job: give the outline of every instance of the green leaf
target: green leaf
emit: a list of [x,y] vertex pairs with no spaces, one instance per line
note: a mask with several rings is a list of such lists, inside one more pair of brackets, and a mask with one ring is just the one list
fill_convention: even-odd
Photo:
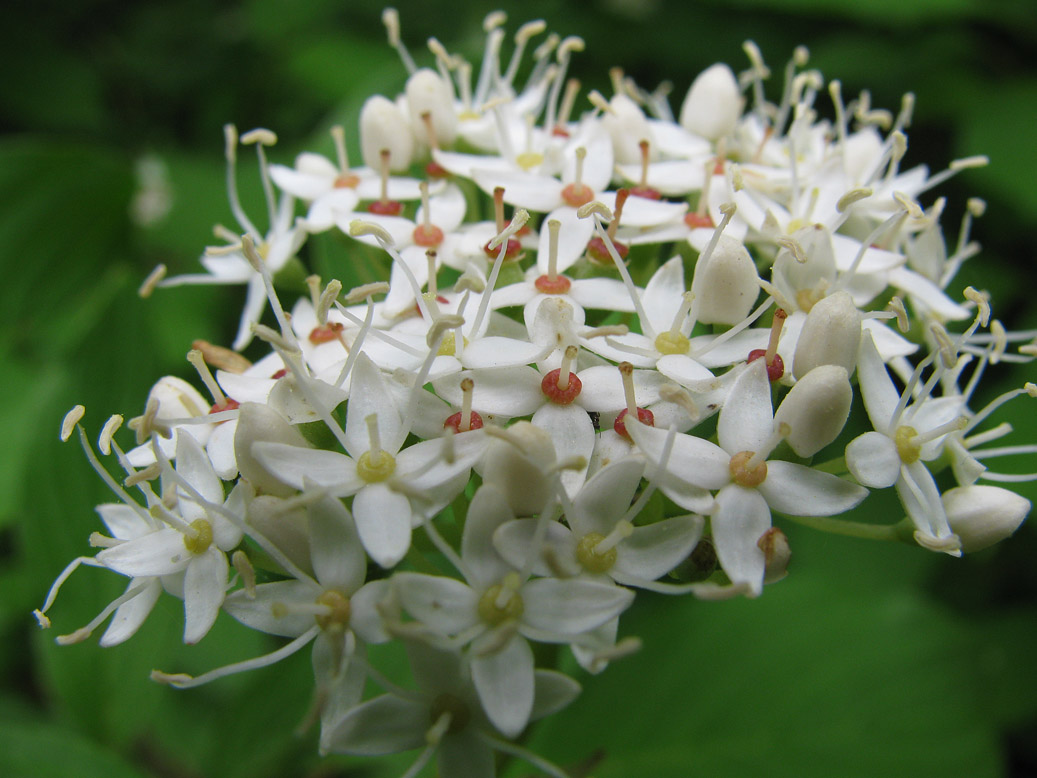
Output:
[[15,714],[15,705],[5,704],[0,707],[0,773],[7,778],[67,778],[72,775],[78,778],[146,778],[144,774],[118,755],[68,727]]

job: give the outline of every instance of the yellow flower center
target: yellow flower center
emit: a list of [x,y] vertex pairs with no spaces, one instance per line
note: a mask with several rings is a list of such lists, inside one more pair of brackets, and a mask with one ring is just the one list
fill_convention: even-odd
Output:
[[658,352],[665,355],[680,354],[687,354],[690,349],[690,343],[689,339],[679,332],[665,331],[657,336],[654,344]]
[[914,441],[918,434],[914,428],[907,426],[901,426],[897,428],[895,435],[895,442],[899,457],[904,464],[911,464],[915,462],[920,458],[921,448],[921,444]]
[[515,580],[506,580],[500,584],[496,584],[485,591],[478,602],[478,613],[481,619],[492,626],[496,626],[506,621],[519,619],[524,611],[523,601],[517,591],[518,583],[518,575],[512,574],[507,577]]
[[375,483],[384,481],[394,474],[396,466],[395,458],[385,451],[380,451],[373,458],[369,452],[363,452],[357,462],[357,474],[368,483]]
[[316,622],[323,630],[334,629],[342,630],[348,625],[351,614],[351,607],[349,597],[337,590],[327,590],[316,599],[316,603],[329,609],[327,613],[315,617]]

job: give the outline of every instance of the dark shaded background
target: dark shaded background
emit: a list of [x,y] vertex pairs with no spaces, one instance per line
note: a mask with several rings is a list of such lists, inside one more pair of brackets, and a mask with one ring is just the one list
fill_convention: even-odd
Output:
[[[408,760],[318,760],[313,735],[291,735],[308,703],[311,673],[304,655],[270,669],[184,693],[158,687],[146,679],[151,668],[196,672],[269,650],[276,644],[221,620],[209,638],[189,651],[179,644],[183,607],[168,597],[129,644],[104,651],[93,642],[61,649],[35,630],[30,614],[65,563],[87,549],[96,503],[111,499],[75,445],[56,441],[61,416],[76,402],[87,405],[86,427],[96,433],[110,413],[138,414],[149,387],[164,373],[191,376],[183,357],[194,337],[229,342],[240,310],[240,290],[176,289],[140,301],[135,288],[158,261],[175,273],[193,270],[214,222],[231,220],[223,188],[222,123],[273,128],[282,140],[272,156],[287,163],[303,147],[331,152],[326,127],[337,120],[352,128],[364,97],[401,90],[405,71],[385,43],[378,5],[320,0],[97,2],[26,2],[5,10],[0,87],[0,305],[0,356],[4,368],[0,402],[0,774],[15,776],[398,776]],[[789,527],[795,558],[791,576],[759,600],[716,604],[643,597],[623,629],[644,638],[646,650],[590,680],[576,705],[532,733],[533,746],[570,766],[604,748],[595,776],[1037,775],[1036,533],[1028,526],[1001,547],[958,561],[917,550],[828,537]],[[797,43],[810,47],[813,66],[843,82],[845,96],[870,88],[874,105],[896,110],[903,90],[918,95],[906,166],[926,162],[937,171],[953,158],[986,152],[992,165],[954,178],[930,196],[947,196],[946,229],[954,239],[965,199],[980,196],[990,205],[973,234],[986,248],[958,279],[992,291],[995,313],[1010,327],[1035,327],[1033,231],[1037,225],[1037,165],[1033,128],[1037,113],[1037,13],[1031,0],[733,0],[564,3],[532,0],[510,10],[512,28],[533,17],[588,42],[573,67],[586,86],[608,91],[608,68],[619,63],[645,87],[672,80],[675,109],[695,74],[717,60],[743,69],[742,40],[754,39],[777,74]],[[421,43],[431,34],[477,59],[486,5],[457,1],[401,4],[403,35],[420,63],[431,61]],[[52,612],[57,632],[72,631],[120,592],[117,577],[89,570],[77,573]],[[165,218],[145,229],[129,218],[136,164],[149,156],[168,168],[173,205]],[[1020,400],[993,420],[1013,419],[1018,443],[1037,437],[1032,408]],[[1032,370],[992,374],[982,391],[986,399],[1034,377]],[[899,517],[899,508],[873,495],[861,510],[883,521]],[[255,168],[242,153],[242,187],[255,189]]]

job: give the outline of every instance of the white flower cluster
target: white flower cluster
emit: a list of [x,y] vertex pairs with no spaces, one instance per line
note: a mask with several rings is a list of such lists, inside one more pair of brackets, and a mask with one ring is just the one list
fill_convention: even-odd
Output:
[[[537,667],[535,643],[565,644],[592,674],[638,646],[617,627],[637,588],[709,598],[760,594],[765,583],[783,577],[790,551],[773,513],[829,531],[909,541],[954,555],[981,548],[1010,535],[1029,512],[1029,502],[994,483],[1034,477],[992,473],[985,459],[1037,451],[1033,445],[987,447],[1011,428],[981,426],[1001,403],[1037,389],[1032,383],[977,410],[971,400],[988,365],[1033,359],[1035,332],[1009,333],[993,318],[987,294],[969,287],[960,302],[948,290],[960,265],[978,251],[967,232],[983,204],[970,201],[956,246],[949,251],[938,223],[944,200],[923,208],[918,200],[950,175],[983,160],[961,160],[934,176],[924,166],[901,172],[913,102],[907,96],[897,116],[871,107],[866,93],[848,103],[796,50],[777,105],[763,97],[767,69],[752,43],[746,73],[717,64],[695,78],[675,120],[662,92],[648,93],[616,71],[611,99],[592,91],[586,113],[576,111],[579,84],[565,76],[582,40],[548,35],[524,69],[526,45],[546,30],[542,21],[521,26],[505,66],[503,13],[486,18],[486,52],[479,70],[431,39],[434,68],[416,68],[391,10],[384,21],[410,75],[400,97],[370,97],[359,117],[363,167],[350,167],[342,127],[332,130],[338,160],[304,152],[292,167],[267,164],[272,131],[226,132],[230,205],[242,231],[202,256],[206,273],[165,279],[160,268],[141,291],[184,283],[244,283],[249,289],[234,349],[261,338],[270,352],[253,364],[236,352],[199,341],[189,356],[212,398],[176,377],[161,378],[136,420],[137,447],[124,451],[113,438],[122,418],[106,423],[97,447],[125,473],[117,479],[102,467],[79,424],[81,406],[65,418],[64,438],[78,427],[87,455],[120,501],[97,508],[108,533],[90,536],[97,555],[77,559],[59,577],[38,617],[43,625],[58,588],[80,563],[127,576],[128,589],[87,626],[58,640],[79,641],[111,617],[101,645],[120,644],[139,628],[163,590],[184,601],[187,643],[203,639],[221,610],[253,629],[291,639],[271,654],[194,677],[155,672],[155,679],[183,688],[272,663],[312,643],[321,749],[369,756],[420,748],[411,777],[435,756],[443,778],[494,776],[494,750],[522,756],[552,775],[564,774],[513,742],[530,723],[570,703],[580,686],[565,674]],[[386,280],[344,291],[342,282],[308,278],[310,292],[286,311],[273,283],[312,233],[337,230],[359,262],[381,257]],[[265,233],[242,211],[234,183],[238,143],[257,146],[269,213]],[[831,519],[893,486],[908,518],[894,526]],[[416,688],[402,688],[369,661],[368,646],[404,640]],[[859,395],[872,428],[848,441],[843,429]],[[816,104],[827,91],[835,120],[820,119]],[[268,304],[277,326],[259,323]]]

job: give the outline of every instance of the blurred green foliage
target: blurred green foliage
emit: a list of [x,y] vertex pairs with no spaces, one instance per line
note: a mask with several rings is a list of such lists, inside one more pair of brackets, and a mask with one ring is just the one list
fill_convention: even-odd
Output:
[[[384,42],[379,5],[363,2],[244,0],[239,2],[82,0],[44,0],[8,7],[0,37],[6,76],[0,80],[0,301],[6,314],[0,322],[0,430],[0,774],[7,776],[375,776],[399,774],[407,761],[319,760],[313,735],[292,735],[307,706],[311,676],[305,654],[272,668],[183,693],[148,682],[149,669],[196,672],[268,650],[275,644],[223,620],[200,646],[181,646],[182,608],[167,597],[131,643],[105,651],[92,644],[60,648],[34,629],[30,613],[62,567],[86,549],[97,503],[111,499],[75,445],[56,441],[60,417],[76,402],[88,407],[87,427],[96,431],[110,413],[137,414],[152,383],[167,372],[191,377],[183,357],[194,337],[227,343],[236,323],[240,290],[175,289],[141,301],[134,289],[158,261],[175,273],[193,270],[214,222],[230,220],[223,187],[222,123],[271,127],[282,138],[274,158],[287,162],[303,147],[331,151],[326,128],[336,120],[354,128],[360,104],[370,93],[399,91],[405,72]],[[596,776],[783,775],[1031,775],[1037,772],[1037,566],[1037,532],[1029,525],[1007,544],[963,560],[789,529],[796,557],[790,578],[758,600],[716,604],[646,598],[622,626],[645,640],[644,652],[585,682],[585,694],[567,711],[532,733],[531,745],[564,764],[579,764],[604,748]],[[993,291],[995,311],[1010,327],[1037,327],[1032,291],[1037,194],[1032,124],[1037,114],[1037,13],[1031,0],[699,0],[603,0],[584,4],[528,0],[510,21],[545,18],[552,29],[587,39],[574,67],[585,86],[607,89],[609,67],[619,64],[645,86],[672,79],[675,105],[696,73],[719,59],[742,67],[741,41],[754,38],[776,72],[797,43],[810,46],[813,65],[844,83],[844,95],[870,88],[875,105],[895,109],[907,88],[919,97],[907,164],[926,162],[937,170],[954,157],[987,153],[991,166],[956,177],[937,192],[950,200],[945,223],[953,236],[966,197],[982,196],[991,206],[975,232],[986,248],[959,279]],[[486,6],[461,0],[401,4],[404,39],[427,61],[421,42],[432,34],[477,58]],[[83,624],[118,593],[120,582],[96,570],[82,570],[64,591],[53,614],[59,633]],[[172,210],[152,226],[140,227],[129,217],[136,164],[150,154],[168,167]],[[1037,437],[1033,411],[1022,407],[999,413],[995,421],[1012,418],[1023,441]],[[982,389],[988,398],[1024,379],[1004,372]],[[874,496],[865,506],[883,519],[894,508]],[[243,165],[243,187],[256,183],[254,170]]]

